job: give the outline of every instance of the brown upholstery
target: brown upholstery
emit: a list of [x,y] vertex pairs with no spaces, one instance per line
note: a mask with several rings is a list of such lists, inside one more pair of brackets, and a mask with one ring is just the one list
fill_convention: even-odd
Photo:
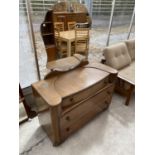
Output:
[[134,40],[129,40],[125,41],[127,47],[129,52],[129,54],[132,60],[136,59],[135,58],[135,40],[133,39]]
[[123,68],[131,63],[131,59],[129,53],[128,55],[128,50],[125,44],[126,43],[117,43],[119,44],[115,44],[105,48],[103,52],[104,52],[104,55],[106,59],[106,64],[118,70],[122,68]]

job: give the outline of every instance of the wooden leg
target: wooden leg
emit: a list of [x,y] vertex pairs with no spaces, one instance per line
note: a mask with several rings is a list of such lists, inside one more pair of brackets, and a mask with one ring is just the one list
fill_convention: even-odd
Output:
[[134,85],[130,85],[130,88],[127,94],[127,99],[126,97],[125,105],[129,105],[129,102],[134,89]]
[[68,39],[67,46],[67,53],[68,57],[71,56],[71,43]]

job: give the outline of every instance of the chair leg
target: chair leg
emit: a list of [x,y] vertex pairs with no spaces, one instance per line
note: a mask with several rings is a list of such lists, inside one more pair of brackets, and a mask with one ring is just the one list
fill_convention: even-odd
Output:
[[129,102],[134,89],[134,85],[130,85],[130,88],[127,94],[127,99],[126,97],[125,105],[129,105]]

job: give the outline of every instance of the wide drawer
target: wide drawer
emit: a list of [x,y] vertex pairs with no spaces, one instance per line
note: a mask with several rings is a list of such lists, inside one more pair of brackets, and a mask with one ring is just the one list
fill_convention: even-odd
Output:
[[72,95],[63,99],[62,106],[63,107],[67,107],[71,105],[81,101],[93,95],[99,90],[105,87],[106,86],[108,86],[109,82],[109,77],[106,77],[106,78],[90,87],[82,91],[81,91],[78,93]]
[[[111,98],[114,86],[112,85],[108,86],[110,87],[101,90],[96,94],[92,97],[85,101],[80,103],[79,105],[70,111],[65,114],[61,117],[60,122],[61,134],[65,137],[71,133],[75,130],[79,128],[80,124],[78,124],[79,120],[81,120],[85,122],[88,119],[89,120],[86,115],[90,115],[89,117],[93,116],[98,113],[108,108],[109,105],[111,101]],[[82,120],[85,119],[87,119],[86,120]],[[78,127],[75,127],[76,126]]]
[[61,139],[64,140],[73,133],[75,132],[83,126],[92,119],[100,112],[98,108],[96,107],[94,107],[94,109],[90,111],[82,117],[72,124],[68,126],[64,127],[60,129]]

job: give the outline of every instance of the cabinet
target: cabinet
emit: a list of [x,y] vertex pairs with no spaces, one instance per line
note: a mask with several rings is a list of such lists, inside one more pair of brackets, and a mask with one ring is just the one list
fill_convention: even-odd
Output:
[[43,110],[39,111],[38,117],[40,124],[49,136],[52,141],[53,141],[53,145],[58,145],[64,141],[68,137],[79,129],[88,122],[94,117],[101,112],[107,109],[110,105],[114,87],[115,80],[117,76],[117,71],[105,65],[97,63],[91,63],[93,64],[84,65],[70,71],[58,73],[54,73],[45,80],[40,81],[36,83],[32,84],[33,92],[36,101],[35,103],[36,107],[40,107],[40,105],[45,105]]

